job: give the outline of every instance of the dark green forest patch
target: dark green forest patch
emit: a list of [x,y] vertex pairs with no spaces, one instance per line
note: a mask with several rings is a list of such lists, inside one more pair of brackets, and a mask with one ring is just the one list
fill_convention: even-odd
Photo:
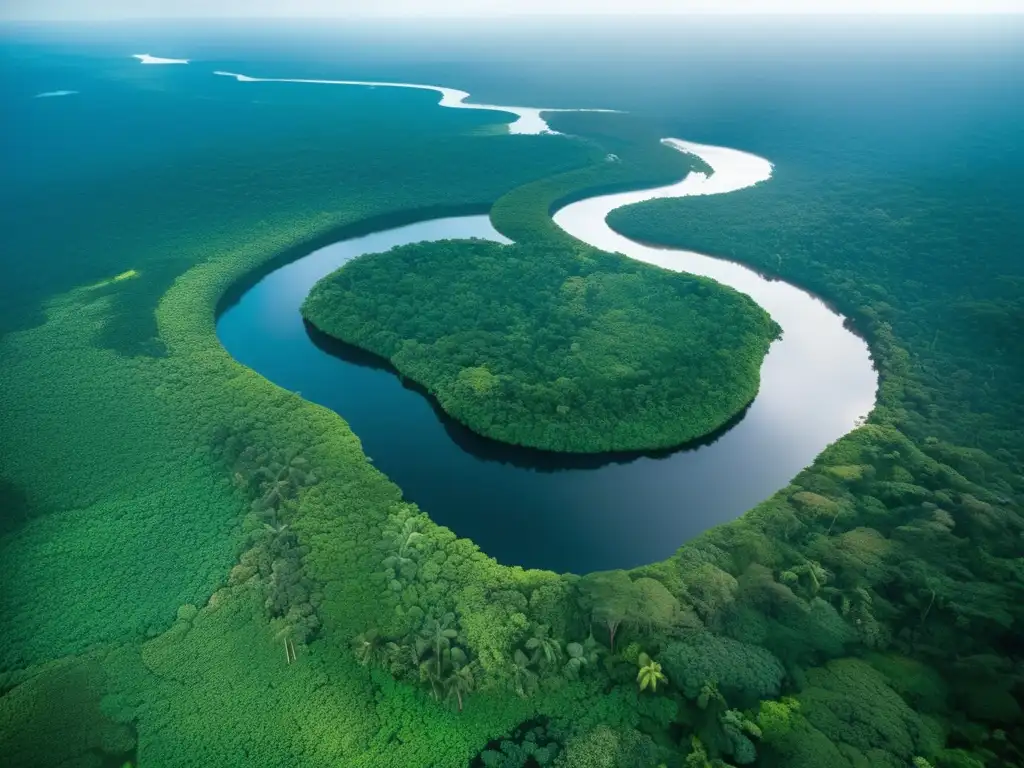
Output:
[[387,358],[401,373],[426,387],[448,413],[481,434],[509,443],[558,451],[590,452],[660,448],[683,444],[715,430],[745,407],[757,393],[761,360],[780,329],[752,300],[710,281],[677,274],[581,246],[573,250],[547,245],[504,245],[481,241],[448,241],[410,245],[355,260],[317,283],[302,308],[306,319],[328,334]]

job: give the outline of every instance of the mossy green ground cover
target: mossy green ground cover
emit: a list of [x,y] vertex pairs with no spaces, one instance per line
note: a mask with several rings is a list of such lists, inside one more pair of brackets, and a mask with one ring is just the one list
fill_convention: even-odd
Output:
[[[38,226],[51,209],[38,201],[5,224],[5,252],[50,254],[36,284],[21,274],[0,341],[0,462],[5,519],[0,643],[0,753],[10,765],[100,765],[112,758],[159,766],[462,766],[476,754],[483,765],[640,766],[917,766],[956,768],[1021,764],[1019,640],[1024,592],[1020,563],[1019,471],[975,447],[955,424],[932,441],[905,436],[902,415],[912,410],[924,425],[936,418],[909,382],[905,342],[883,321],[868,332],[886,379],[873,421],[832,446],[787,488],[734,523],[709,532],[667,560],[632,571],[577,577],[503,567],[402,501],[400,491],[372,466],[340,417],[277,388],[232,360],[214,337],[214,310],[225,292],[290,249],[371,218],[429,206],[457,210],[523,194],[539,205],[497,206],[492,214],[501,232],[543,232],[549,206],[576,190],[666,179],[683,161],[649,150],[548,138],[508,138],[479,130],[494,121],[465,113],[419,112],[449,122],[420,141],[387,131],[389,114],[341,147],[328,129],[317,135],[294,106],[288,136],[305,151],[267,166],[239,149],[235,186],[217,187],[219,148],[191,156],[207,181],[147,213],[133,184],[103,181],[107,205],[95,205],[66,239]],[[452,697],[464,669],[473,677],[462,713]],[[668,680],[639,692],[637,674],[654,675],[654,663]],[[88,289],[130,269],[139,277]],[[167,215],[179,203],[196,218]],[[623,163],[602,162],[614,146]],[[454,183],[452,168],[475,173]],[[888,286],[903,279],[878,273]]]
[[426,387],[448,413],[481,434],[510,443],[551,450],[581,452],[652,449],[680,445],[716,430],[752,401],[757,392],[761,362],[778,329],[765,312],[746,297],[708,280],[677,274],[581,246],[446,241],[406,246],[355,260],[317,283],[303,306],[304,317],[322,331],[388,359],[404,375]]

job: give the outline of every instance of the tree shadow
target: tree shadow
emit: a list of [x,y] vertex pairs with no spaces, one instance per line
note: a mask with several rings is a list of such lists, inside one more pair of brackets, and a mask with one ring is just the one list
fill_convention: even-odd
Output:
[[506,443],[478,434],[446,413],[435,398],[421,385],[405,377],[385,358],[356,346],[339,340],[323,332],[304,319],[305,329],[312,343],[321,351],[347,364],[391,373],[398,378],[404,388],[426,399],[449,437],[463,451],[483,461],[505,464],[541,472],[597,469],[614,464],[628,464],[639,459],[665,459],[681,452],[695,451],[713,444],[741,422],[750,408],[749,404],[719,429],[700,438],[675,447],[654,450],[593,453],[578,453],[551,451]]

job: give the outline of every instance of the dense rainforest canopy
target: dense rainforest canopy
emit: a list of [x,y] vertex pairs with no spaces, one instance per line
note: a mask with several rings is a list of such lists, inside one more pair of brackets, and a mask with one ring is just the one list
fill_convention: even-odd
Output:
[[[964,155],[947,158],[944,176],[898,177],[853,164],[841,168],[842,180],[821,189],[822,169],[815,162],[780,164],[771,182],[721,197],[653,201],[612,211],[608,223],[623,234],[670,246],[691,248],[744,262],[830,297],[863,330],[896,343],[910,355],[897,376],[894,361],[883,359],[889,387],[901,386],[905,400],[895,416],[900,427],[919,438],[935,437],[985,450],[1012,464],[1024,459],[1024,432],[1017,415],[1024,406],[1024,339],[1018,331],[1024,324],[1024,272],[1020,247],[1024,226],[1007,212],[1019,197],[1012,172],[978,178],[973,167],[973,147],[965,147]],[[1017,149],[1003,159],[1010,168],[1021,162]],[[869,188],[873,206],[863,202]]]
[[70,183],[28,150],[4,158],[19,184],[1,189],[0,484],[0,756],[14,766],[454,766],[867,768],[989,768],[1024,765],[1022,454],[1019,351],[1013,331],[1020,271],[1020,144],[1000,135],[949,148],[937,173],[898,164],[898,158],[839,144],[843,162],[821,163],[797,144],[758,148],[777,165],[772,182],[735,195],[644,206],[612,220],[623,230],[745,260],[810,287],[848,313],[865,333],[883,376],[879,405],[867,424],[831,446],[787,487],[734,522],[682,545],[672,558],[634,570],[576,576],[501,566],[467,540],[437,526],[370,463],[345,421],[235,363],[217,341],[213,318],[224,297],[268,268],[339,236],[435,213],[491,210],[497,228],[518,242],[558,239],[548,215],[555,203],[592,190],[668,182],[687,170],[685,159],[657,145],[658,131],[617,131],[616,115],[564,115],[552,123],[581,138],[503,136],[499,116],[436,109],[431,95],[297,86],[243,93],[232,83],[62,54],[54,74],[31,50],[20,64],[32,86],[88,70],[81,101],[13,99],[21,118],[64,136]]
[[318,283],[303,305],[303,315],[321,331],[385,357],[404,375],[426,387],[448,413],[481,434],[514,444],[559,451],[592,452],[670,447],[701,437],[724,424],[753,399],[757,391],[761,361],[778,328],[750,298],[705,279],[674,273],[581,246],[570,250],[557,244],[507,246],[483,241],[446,241],[406,246],[354,260]]

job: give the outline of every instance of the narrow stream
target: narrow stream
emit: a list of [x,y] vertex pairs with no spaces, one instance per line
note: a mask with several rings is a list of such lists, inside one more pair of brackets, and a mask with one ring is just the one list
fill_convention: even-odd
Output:
[[343,241],[318,250],[267,275],[221,315],[217,327],[220,340],[235,358],[279,385],[336,411],[349,423],[373,461],[437,522],[472,540],[503,564],[577,572],[630,567],[662,559],[700,532],[733,519],[784,486],[826,446],[846,433],[873,407],[877,380],[865,343],[844,326],[843,318],[815,297],[784,282],[767,279],[742,266],[698,254],[641,245],[614,233],[604,221],[609,210],[653,197],[723,193],[768,179],[772,168],[765,160],[742,152],[672,141],[680,149],[701,155],[716,171],[709,179],[695,173],[676,185],[640,192],[600,196],[571,204],[554,215],[557,223],[581,241],[667,268],[709,276],[752,296],[783,328],[783,339],[774,343],[763,365],[760,392],[752,405],[731,427],[697,447],[652,455],[563,456],[507,446],[478,436],[443,415],[421,391],[407,387],[381,361],[306,328],[298,309],[315,282],[352,258],[412,242],[474,237],[503,241],[485,216],[434,219]]

